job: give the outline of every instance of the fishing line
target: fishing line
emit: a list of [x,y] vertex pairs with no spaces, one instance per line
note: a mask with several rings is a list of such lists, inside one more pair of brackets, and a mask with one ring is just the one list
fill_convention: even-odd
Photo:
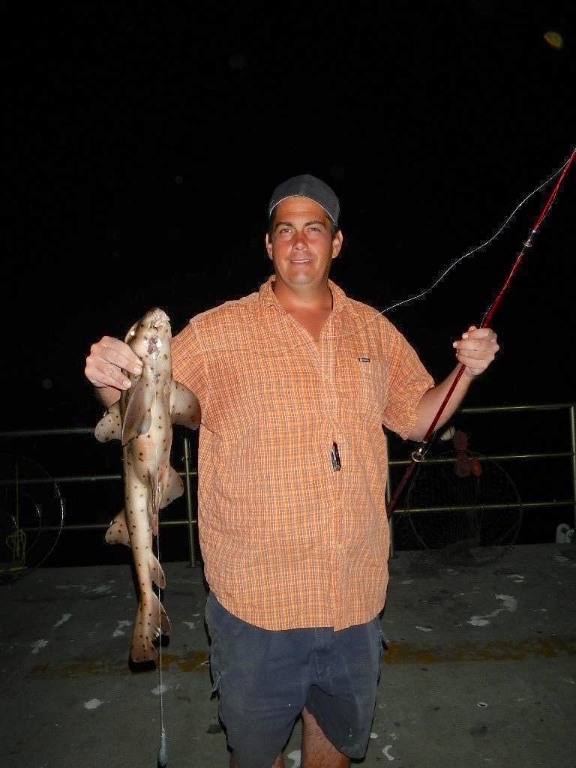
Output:
[[[158,682],[160,717],[160,726],[161,730],[157,761],[157,765],[161,768],[166,768],[168,757],[168,741],[164,723],[163,677],[162,658],[162,643],[163,637],[161,616],[163,607],[160,586],[156,584],[156,592],[159,603],[159,626],[157,627],[158,635]],[[159,463],[158,446],[157,442],[155,446],[156,458],[156,476],[154,480],[155,493],[153,499],[154,507],[153,512],[158,514],[156,525],[156,556],[159,570],[161,566],[160,545],[160,500]],[[156,363],[159,349],[157,344],[157,351],[154,357],[154,372],[156,377]],[[154,396],[154,403],[157,408],[158,392],[156,388]],[[153,525],[152,519],[149,523]],[[154,535],[154,529],[151,534]]]
[[[163,634],[160,622],[158,629],[159,634],[158,653],[158,681],[161,731],[160,738],[160,743],[158,753],[158,767],[163,768],[167,765],[168,753],[168,746],[167,735],[165,730],[164,719],[163,682],[162,655],[162,644]],[[161,564],[160,555],[160,523],[158,519],[158,529],[156,537],[156,554],[159,565]],[[162,610],[161,589],[157,585],[157,595]]]
[[[538,231],[551,206],[566,175],[576,155],[576,148],[561,169],[560,175],[554,187],[530,231],[524,244],[495,299],[490,305],[484,315],[480,327],[486,329],[513,277],[516,273],[524,257],[526,250],[532,246],[533,237]],[[421,442],[421,446],[412,453],[411,461],[387,506],[388,519],[393,512],[399,498],[416,465],[422,460],[426,444],[433,432],[440,417],[467,365],[461,364],[459,369],[426,433]]]
[[555,179],[559,175],[568,170],[573,158],[569,158],[560,168],[552,173],[541,185],[537,187],[524,198],[508,216],[503,223],[489,239],[454,260],[428,288],[413,296],[392,304],[382,311],[381,314],[388,313],[397,308],[403,306],[423,297],[429,293],[460,263],[477,252],[486,248],[500,235],[512,220],[516,214],[532,197],[543,189]]
[[[394,302],[382,310],[375,309],[374,319],[366,323],[367,327],[381,316],[385,315],[396,309],[407,305],[430,294],[460,263],[490,246],[502,233],[506,229],[523,206],[535,195],[552,183],[556,178],[560,177],[553,191],[548,204],[543,211],[540,219],[535,226],[533,232],[538,228],[555,196],[555,193],[562,182],[574,157],[573,153],[560,167],[522,199],[493,234],[485,241],[458,257],[444,269],[431,285],[415,295]],[[226,346],[212,346],[204,348],[207,354],[220,352],[220,351],[228,353],[253,349],[253,346],[247,347],[239,345],[234,347]],[[286,349],[276,352],[266,349],[266,355],[267,359],[282,358],[286,355]],[[356,335],[355,331],[347,334],[331,336],[327,334],[326,339],[344,339]],[[301,344],[292,344],[291,349],[298,349],[308,346],[309,342],[303,340]],[[280,346],[286,342],[285,337],[279,336],[272,331],[272,336],[278,340]]]
[[[554,179],[558,179],[525,244],[521,254],[509,275],[497,299],[491,306],[493,310],[488,310],[483,318],[481,328],[486,326],[518,266],[525,249],[531,246],[532,237],[536,233],[556,196],[558,190],[563,181],[574,158],[575,149],[565,162],[536,188],[527,194],[505,219],[500,227],[484,242],[455,259],[428,288],[415,295],[393,303],[383,310],[377,310],[373,322],[379,317],[384,315],[401,306],[405,306],[416,300],[428,295],[457,266],[466,259],[486,248],[496,240],[507,227],[521,208],[536,194],[548,186]],[[242,346],[212,346],[204,348],[205,354],[224,352],[228,354],[239,351],[253,350],[253,345],[249,348]],[[402,482],[388,506],[390,516],[408,478],[407,476]],[[425,455],[426,448],[424,440],[419,449],[412,454],[412,462],[422,461]],[[276,353],[267,347],[266,352],[266,359],[284,358],[287,352],[283,350]],[[451,389],[433,423],[435,425],[453,390]],[[309,345],[309,340],[301,343],[292,345],[291,350],[297,350]],[[286,342],[285,337],[280,337],[272,331],[271,335],[278,340],[279,347]],[[328,336],[329,339],[338,339],[349,338],[356,333],[351,333],[338,336]],[[201,426],[212,432],[201,418]],[[460,377],[464,368],[463,366],[454,387]],[[258,350],[263,357],[263,349]],[[433,432],[433,426],[428,432]]]

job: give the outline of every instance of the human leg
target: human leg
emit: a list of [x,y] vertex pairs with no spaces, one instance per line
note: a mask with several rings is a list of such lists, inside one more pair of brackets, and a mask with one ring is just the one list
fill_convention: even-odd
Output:
[[305,708],[302,713],[303,725],[302,750],[302,764],[303,768],[349,768],[350,764],[350,758],[338,751],[326,737],[312,714]]
[[231,614],[210,593],[206,606],[206,620],[211,641],[210,664],[214,689],[219,694],[219,715],[227,737],[228,745],[232,755],[230,763],[232,768],[283,768],[282,750],[287,742],[295,722],[304,705],[307,687],[298,674],[299,662],[290,651],[290,632],[268,631],[247,624]]
[[[325,739],[334,749],[334,767],[349,766],[346,760],[364,758],[370,737],[380,673],[383,646],[380,621],[377,616],[373,621],[335,632],[330,629],[317,629],[314,660],[315,678],[310,685],[303,714],[304,726],[308,725],[308,741],[316,740],[316,748],[322,753]],[[312,768],[321,768],[331,763],[311,762]],[[341,755],[346,759],[338,763]],[[308,768],[308,764],[304,761],[304,768]]]
[[228,613],[211,594],[207,601],[206,618],[212,643],[210,660],[215,692],[220,693],[219,712],[232,754],[231,768],[283,768],[282,753],[298,715],[303,714],[303,738],[304,768],[348,768],[351,758],[360,759],[364,757],[370,735],[382,654],[382,637],[379,619],[336,632],[330,628],[278,631],[263,630],[242,621]]

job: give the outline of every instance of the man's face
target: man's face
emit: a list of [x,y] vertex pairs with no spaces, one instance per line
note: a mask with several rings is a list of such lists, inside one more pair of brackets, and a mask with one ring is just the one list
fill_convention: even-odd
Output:
[[279,203],[274,212],[274,222],[271,236],[266,234],[266,249],[269,257],[273,262],[277,278],[292,288],[321,286],[325,284],[333,260],[340,252],[343,238],[340,231],[332,235],[332,221],[321,206],[308,198],[298,196],[288,198]]

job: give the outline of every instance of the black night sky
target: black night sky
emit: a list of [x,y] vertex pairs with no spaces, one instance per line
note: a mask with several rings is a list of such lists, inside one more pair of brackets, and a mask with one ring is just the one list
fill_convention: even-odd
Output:
[[[4,29],[6,180],[3,275],[4,330],[3,385],[11,406],[3,413],[4,429],[92,426],[100,413],[82,373],[90,343],[105,333],[121,336],[146,309],[159,304],[169,313],[175,333],[199,310],[257,289],[270,272],[263,246],[266,204],[274,186],[288,176],[311,171],[332,185],[341,198],[345,248],[332,277],[352,296],[381,308],[423,292],[454,260],[491,238],[521,201],[557,171],[569,157],[576,142],[576,14],[572,0],[541,2],[481,0],[409,3],[396,1],[383,3],[220,3],[83,5],[57,1],[33,10],[11,11]],[[572,168],[493,320],[503,352],[485,380],[472,390],[468,403],[487,405],[574,401],[576,390],[573,356],[576,231],[576,167]],[[434,375],[444,375],[452,365],[451,339],[482,316],[504,281],[552,188],[552,182],[532,196],[493,243],[458,264],[429,294],[388,314],[415,346]],[[543,36],[550,30],[562,35],[563,46],[554,48]]]

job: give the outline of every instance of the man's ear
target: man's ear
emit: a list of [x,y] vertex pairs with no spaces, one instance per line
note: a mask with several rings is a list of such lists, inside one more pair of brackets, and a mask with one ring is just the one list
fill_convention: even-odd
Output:
[[343,241],[344,239],[341,230],[338,230],[335,234],[332,241],[332,258],[335,259],[340,253],[342,249],[343,245]]
[[265,246],[268,257],[272,260],[273,258],[273,249],[271,241],[269,236],[266,232],[265,239]]

